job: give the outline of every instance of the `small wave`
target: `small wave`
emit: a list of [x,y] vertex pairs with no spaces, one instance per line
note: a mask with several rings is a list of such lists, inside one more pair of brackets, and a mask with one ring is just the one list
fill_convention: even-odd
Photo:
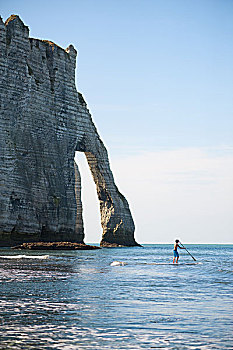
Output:
[[5,259],[48,259],[49,257],[49,255],[3,255],[1,256],[0,257],[0,258]]

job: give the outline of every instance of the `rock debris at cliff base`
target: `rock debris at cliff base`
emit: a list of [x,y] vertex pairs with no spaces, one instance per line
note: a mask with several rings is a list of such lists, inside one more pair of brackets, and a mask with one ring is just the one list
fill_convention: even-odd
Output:
[[35,250],[88,250],[101,249],[101,248],[97,246],[89,245],[82,243],[62,242],[38,242],[34,243],[24,243],[20,245],[12,247],[12,249],[16,249]]

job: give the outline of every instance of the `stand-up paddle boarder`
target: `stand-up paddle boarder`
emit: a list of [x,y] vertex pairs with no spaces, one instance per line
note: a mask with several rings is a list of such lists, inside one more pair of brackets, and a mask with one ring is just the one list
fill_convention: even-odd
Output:
[[173,260],[173,264],[174,264],[176,260],[176,264],[177,262],[178,264],[179,254],[177,249],[179,248],[181,249],[185,249],[185,248],[180,246],[179,244],[179,240],[177,238],[175,241],[173,253],[174,257]]

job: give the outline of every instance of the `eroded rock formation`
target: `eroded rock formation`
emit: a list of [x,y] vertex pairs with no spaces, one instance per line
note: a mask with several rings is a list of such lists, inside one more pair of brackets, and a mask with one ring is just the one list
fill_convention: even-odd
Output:
[[0,245],[13,245],[24,242],[49,242],[66,241],[83,243],[84,235],[81,196],[81,181],[78,165],[73,163],[76,150],[84,152],[95,182],[100,203],[101,219],[103,230],[101,245],[117,244],[130,246],[137,245],[134,238],[134,223],[126,200],[116,187],[110,167],[106,149],[98,134],[86,104],[82,96],[75,88],[76,49],[71,45],[65,50],[50,41],[29,38],[29,30],[18,16],[13,15],[4,23],[0,18],[0,101],[1,105],[0,164],[1,173],[0,184]]

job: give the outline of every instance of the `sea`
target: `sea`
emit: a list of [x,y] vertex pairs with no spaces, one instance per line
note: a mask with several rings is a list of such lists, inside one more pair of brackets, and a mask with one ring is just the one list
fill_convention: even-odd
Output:
[[186,247],[196,261],[184,250],[180,250],[180,259],[178,264],[172,264],[173,254],[173,244],[154,244],[141,247],[123,248],[108,248],[86,251],[18,251],[7,248],[0,248],[0,349],[8,350],[19,349],[59,349],[63,350],[84,349],[115,349],[119,350],[128,349],[198,349],[202,350],[219,349],[233,349],[233,245],[187,245]]

